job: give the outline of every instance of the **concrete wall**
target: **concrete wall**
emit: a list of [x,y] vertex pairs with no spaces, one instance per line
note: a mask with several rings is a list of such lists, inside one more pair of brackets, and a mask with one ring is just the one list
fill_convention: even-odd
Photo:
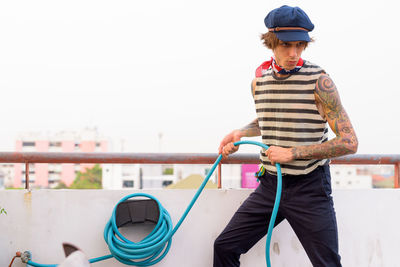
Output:
[[[8,215],[0,214],[0,266],[8,266],[16,251],[30,250],[33,255],[33,260],[40,263],[60,263],[64,257],[61,246],[61,242],[70,242],[78,246],[91,258],[108,254],[108,249],[102,237],[104,227],[110,216],[114,206],[123,196],[138,191],[118,190],[40,190],[29,192],[22,190],[1,190],[0,195],[0,206],[6,209]],[[334,192],[335,205],[338,219],[340,247],[343,266],[356,267],[392,267],[399,266],[398,257],[400,234],[398,227],[400,220],[399,210],[400,202],[400,190],[342,190]],[[184,266],[199,267],[212,266],[212,251],[213,241],[224,227],[238,206],[252,190],[206,190],[202,194],[190,213],[174,237],[171,249],[165,259],[156,266],[169,266],[179,267]],[[283,222],[274,229],[271,246],[271,259],[273,267],[306,267],[311,266],[299,242],[287,222]],[[196,190],[147,190],[146,192],[158,198],[171,215],[174,224],[178,221]],[[265,237],[247,254],[242,257],[242,266],[265,267]],[[100,267],[124,265],[111,259],[92,265]],[[24,266],[18,258],[13,267]]]

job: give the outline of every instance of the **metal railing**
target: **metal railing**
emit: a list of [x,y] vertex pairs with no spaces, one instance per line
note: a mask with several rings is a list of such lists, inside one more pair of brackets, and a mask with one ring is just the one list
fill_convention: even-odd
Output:
[[[112,164],[213,164],[218,156],[216,153],[72,153],[50,152],[0,152],[0,163],[25,163],[25,188],[29,190],[29,163],[89,163]],[[362,165],[394,165],[394,188],[400,188],[400,154],[357,154],[332,159],[331,164]],[[218,188],[221,188],[221,164],[259,164],[259,154],[243,154],[239,153],[230,156],[228,159],[222,160],[218,168]]]

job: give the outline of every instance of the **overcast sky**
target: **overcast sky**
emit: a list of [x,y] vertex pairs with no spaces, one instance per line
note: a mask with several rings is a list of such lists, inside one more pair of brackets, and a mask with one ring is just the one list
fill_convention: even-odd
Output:
[[[161,152],[216,152],[220,141],[231,130],[244,126],[256,117],[250,86],[256,67],[271,56],[271,52],[262,46],[258,36],[266,31],[263,19],[269,11],[284,4],[299,6],[307,12],[315,26],[311,35],[316,40],[304,53],[302,57],[323,67],[330,75],[338,87],[342,100],[356,130],[360,142],[359,153],[400,153],[400,126],[398,66],[400,62],[398,29],[400,25],[396,1],[275,1],[189,0],[73,1],[42,0],[10,1],[0,0],[0,87],[2,94],[0,109],[0,151],[13,151],[18,133],[31,131],[54,132],[62,130],[78,130],[88,126],[97,127],[102,134],[113,140],[115,150],[123,138],[126,152],[159,152],[159,133],[162,133]],[[240,150],[257,152],[258,148]]]

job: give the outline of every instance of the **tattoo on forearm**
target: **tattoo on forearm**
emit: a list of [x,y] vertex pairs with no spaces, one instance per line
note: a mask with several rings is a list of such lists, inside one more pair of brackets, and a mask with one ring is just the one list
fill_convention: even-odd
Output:
[[330,158],[355,153],[357,149],[358,143],[356,135],[349,118],[341,103],[337,89],[335,85],[328,75],[321,75],[316,84],[315,92],[322,103],[329,125],[336,135],[336,138],[322,144],[296,147],[292,148],[294,159],[317,159]]
[[250,123],[239,130],[242,132],[243,136],[249,137],[258,136],[261,134],[257,118]]
[[303,146],[297,147],[292,148],[293,158],[296,159],[320,159],[331,158],[349,154],[355,153],[356,148],[354,149],[354,145],[357,141],[356,138],[347,139],[341,138],[336,137],[336,138],[329,141],[325,143],[318,145]]

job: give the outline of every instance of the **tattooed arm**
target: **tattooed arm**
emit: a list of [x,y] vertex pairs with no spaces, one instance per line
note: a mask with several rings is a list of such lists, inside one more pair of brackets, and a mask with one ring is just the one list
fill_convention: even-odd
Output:
[[257,118],[255,119],[247,125],[238,130],[241,134],[241,137],[251,137],[258,136],[261,134],[259,126],[258,120]]
[[[221,142],[218,150],[221,155],[221,152],[224,158],[225,158],[230,154],[235,153],[238,149],[238,147],[232,144],[238,141],[243,137],[251,137],[258,136],[261,134],[259,126],[258,119],[256,118],[251,122],[247,125],[239,129],[234,130],[230,133],[224,137],[224,138]],[[252,93],[254,98],[255,87],[256,83],[254,79],[251,87],[252,89]]]
[[335,85],[328,75],[325,74],[320,76],[316,84],[315,95],[317,106],[321,107],[330,127],[336,135],[335,138],[327,142],[320,144],[287,148],[272,146],[266,151],[266,154],[273,164],[276,162],[281,163],[289,162],[295,159],[322,159],[336,157],[348,154],[356,153],[358,145],[358,141],[356,135],[349,118],[341,103],[339,95]]
[[304,146],[296,147],[292,148],[293,159],[320,159],[336,157],[348,154],[356,153],[358,145],[358,141],[354,130],[347,114],[341,103],[337,88],[329,76],[324,74],[318,79],[315,90],[316,101],[321,104],[329,125],[332,130],[337,136],[333,139],[324,143],[316,145]]

